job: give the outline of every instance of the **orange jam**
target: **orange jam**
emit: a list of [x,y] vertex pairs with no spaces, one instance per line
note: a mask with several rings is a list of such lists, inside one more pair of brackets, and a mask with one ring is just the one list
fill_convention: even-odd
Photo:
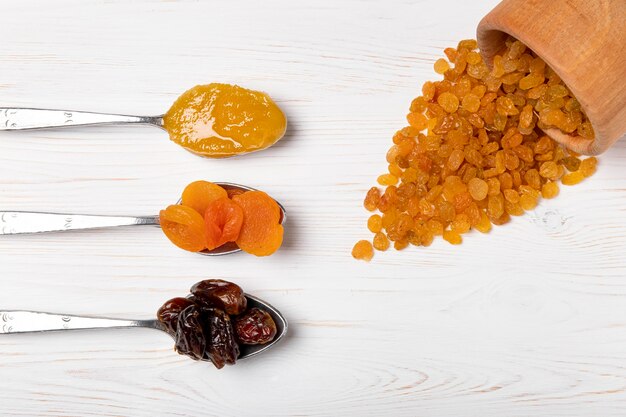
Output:
[[285,133],[287,124],[285,115],[267,94],[243,88],[235,85],[213,83],[206,85],[199,85],[183,93],[175,102],[163,118],[164,128],[168,131],[171,140],[192,152],[205,157],[222,158],[264,149],[276,143]]

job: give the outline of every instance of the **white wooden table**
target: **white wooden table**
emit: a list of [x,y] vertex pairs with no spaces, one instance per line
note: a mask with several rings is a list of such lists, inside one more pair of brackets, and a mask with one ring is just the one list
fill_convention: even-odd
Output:
[[146,330],[0,336],[0,416],[462,416],[624,416],[626,401],[626,140],[601,157],[597,175],[577,187],[564,188],[558,199],[543,202],[533,212],[485,235],[472,232],[458,248],[437,240],[432,247],[380,254],[369,264],[354,261],[349,254],[355,240],[369,238],[362,196],[386,166],[384,156],[395,130],[403,126],[406,109],[423,82],[434,77],[432,65],[444,48],[473,35],[477,22],[497,1],[356,1],[352,0],[182,1],[113,0],[89,1],[2,0],[0,34],[0,104],[142,114],[163,113],[180,93],[195,84],[222,81],[270,92],[290,118],[288,135],[271,150],[231,160],[207,160],[191,155],[169,141],[164,132],[148,127],[117,127],[0,134],[0,209],[115,214],[152,214],[177,198],[184,185],[196,179],[228,180],[262,188],[284,203],[289,213],[285,245],[276,255],[262,260],[246,255],[209,259],[177,250],[153,227],[0,238],[0,308],[149,319],[164,300],[185,292],[195,281],[212,276],[232,280],[278,307],[291,322],[289,339],[263,356],[220,371],[174,354],[169,336]]

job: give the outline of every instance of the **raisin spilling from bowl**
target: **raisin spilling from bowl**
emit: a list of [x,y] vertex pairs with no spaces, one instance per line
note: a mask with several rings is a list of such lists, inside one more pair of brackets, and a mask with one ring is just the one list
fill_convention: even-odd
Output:
[[560,185],[575,185],[594,174],[598,161],[594,156],[581,160],[575,152],[564,148],[548,136],[543,130],[558,128],[564,133],[590,140],[594,138],[593,128],[581,105],[555,71],[520,41],[509,37],[504,51],[493,58],[493,67],[489,68],[480,55],[476,40],[463,40],[454,48],[444,49],[447,59],[441,58],[434,63],[434,70],[444,78],[438,81],[426,81],[422,87],[422,94],[411,102],[406,125],[393,136],[393,144],[386,155],[387,172],[377,177],[380,187],[370,187],[362,205],[372,213],[366,225],[373,234],[370,240],[359,240],[352,249],[352,257],[370,262],[375,251],[385,251],[392,247],[399,251],[410,245],[428,247],[438,235],[453,245],[461,244],[463,235],[474,229],[487,234],[494,225],[502,225],[536,207],[541,198],[550,199],[558,196]]
[[186,355],[195,360],[210,361],[220,370],[227,364],[234,365],[240,353],[240,344],[249,345],[265,344],[271,342],[277,334],[276,324],[269,313],[258,308],[253,308],[246,311],[247,301],[242,289],[236,284],[222,280],[212,279],[199,282],[192,286],[190,295],[185,298],[179,297],[166,301],[157,313],[157,318],[175,339],[175,350],[180,354]]

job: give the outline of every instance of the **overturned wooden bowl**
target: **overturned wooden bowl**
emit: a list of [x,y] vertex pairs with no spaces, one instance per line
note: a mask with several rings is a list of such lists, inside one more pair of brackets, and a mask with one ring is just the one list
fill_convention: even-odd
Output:
[[581,154],[594,155],[604,152],[626,133],[626,0],[504,0],[482,19],[477,28],[478,45],[485,61],[490,65],[495,55],[504,48],[504,42],[509,34],[520,40],[536,53],[558,74],[580,103],[595,130],[595,139],[591,140],[575,135],[565,134],[558,129],[547,129],[547,134],[570,149]]

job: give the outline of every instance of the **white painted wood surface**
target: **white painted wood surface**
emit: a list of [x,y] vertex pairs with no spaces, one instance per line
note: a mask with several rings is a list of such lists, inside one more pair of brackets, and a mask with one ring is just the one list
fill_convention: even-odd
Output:
[[0,0],[0,105],[26,106],[159,115],[181,92],[196,84],[221,80],[271,92],[291,121],[289,134],[272,149],[245,157],[214,161],[195,157],[168,141],[165,133],[149,127],[117,127],[0,134],[0,209],[117,214],[152,214],[176,198],[186,183],[201,178],[239,182],[262,188],[284,203],[289,213],[285,245],[277,255],[261,260],[247,255],[210,259],[176,250],[155,227],[1,238],[0,243],[0,306],[4,308],[148,319],[165,299],[184,293],[191,284],[208,276],[230,279],[277,306],[292,323],[290,338],[263,356],[220,371],[174,354],[168,336],[147,330],[0,336],[0,416],[454,416],[624,416],[626,406],[626,140],[601,157],[597,175],[579,186],[564,189],[558,199],[542,202],[535,211],[485,235],[471,233],[460,248],[438,241],[429,248],[377,254],[372,264],[358,263],[348,255],[355,240],[369,236],[361,198],[385,167],[384,155],[395,130],[403,125],[406,109],[424,81],[433,77],[432,64],[445,47],[472,36],[477,22],[497,1],[428,0],[414,1],[287,1],[148,1],[132,0],[70,1]]

